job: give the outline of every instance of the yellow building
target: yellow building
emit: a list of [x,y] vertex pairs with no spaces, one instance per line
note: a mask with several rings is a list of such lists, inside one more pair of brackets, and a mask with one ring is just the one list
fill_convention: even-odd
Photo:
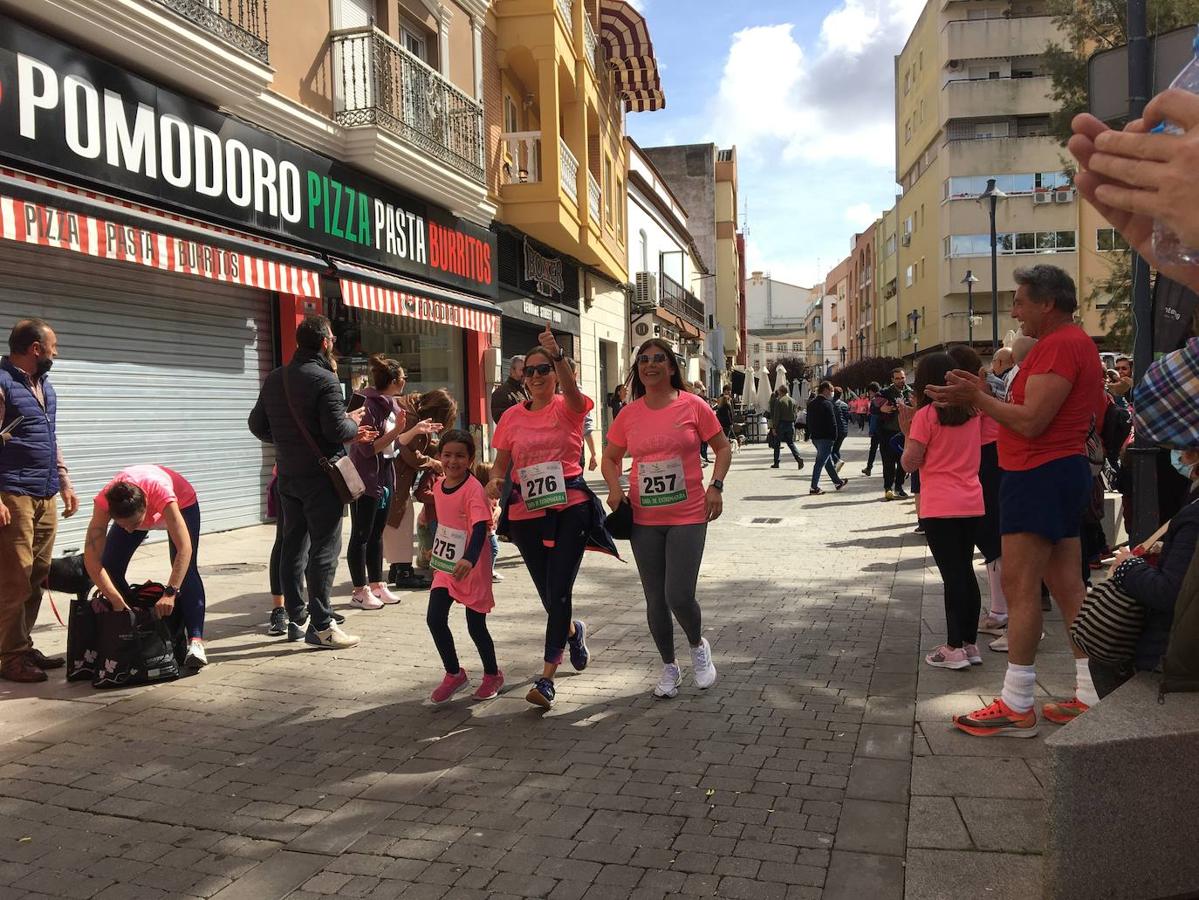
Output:
[[723,328],[726,369],[731,369],[743,353],[741,329],[742,317],[742,288],[743,278],[737,246],[738,176],[736,146],[718,151],[716,159],[715,176],[717,303],[716,322]]
[[874,225],[875,239],[875,282],[877,286],[877,313],[874,323],[874,344],[876,355],[894,358],[899,355],[898,244],[899,233],[897,207],[893,207],[881,215]]
[[[1080,298],[1087,295],[1086,246],[1094,246],[1095,225],[1080,225],[1083,205],[1069,184],[1063,150],[1049,134],[1049,116],[1056,107],[1042,53],[1050,42],[1063,40],[1042,0],[929,0],[895,64],[897,179],[903,191],[898,203],[897,315],[900,356],[973,339],[976,349],[989,351],[994,327],[1000,340],[1014,324],[1010,317],[1014,269],[1039,264],[1059,265],[1080,282]],[[992,177],[1005,196],[996,203],[998,318],[993,320],[989,200],[978,201]],[[1082,317],[1091,335],[1099,336],[1097,314],[1089,312]],[[978,279],[973,284],[973,316],[969,316],[967,276]]]

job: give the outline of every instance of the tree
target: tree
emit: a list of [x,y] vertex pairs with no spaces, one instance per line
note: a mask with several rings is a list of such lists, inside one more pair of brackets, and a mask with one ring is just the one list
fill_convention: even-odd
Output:
[[883,385],[890,384],[891,372],[896,368],[904,367],[904,361],[898,358],[886,357],[869,357],[852,363],[835,371],[829,379],[834,385],[860,391],[865,390],[872,381]]
[[784,366],[789,382],[807,378],[811,381],[813,368],[809,363],[798,357],[782,357],[768,362],[767,367],[772,373],[778,365]]

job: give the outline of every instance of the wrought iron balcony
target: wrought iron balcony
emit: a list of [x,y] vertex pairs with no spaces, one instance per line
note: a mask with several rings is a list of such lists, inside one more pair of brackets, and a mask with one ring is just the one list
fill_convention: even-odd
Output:
[[481,105],[444,79],[440,74],[374,27],[336,31],[332,36],[335,101],[335,122],[348,128],[374,126],[390,131],[408,143],[480,184],[484,182],[482,125],[484,115]]
[[157,0],[161,5],[264,63],[268,63],[268,23],[267,18],[268,0]]
[[680,284],[662,272],[660,280],[659,296],[661,306],[669,311],[686,319],[700,328],[704,328],[705,318],[704,307],[702,302]]

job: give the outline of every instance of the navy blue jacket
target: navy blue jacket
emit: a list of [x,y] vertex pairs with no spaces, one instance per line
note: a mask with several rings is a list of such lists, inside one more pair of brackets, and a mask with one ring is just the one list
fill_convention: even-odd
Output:
[[56,431],[56,394],[48,378],[43,376],[41,384],[46,406],[42,407],[33,393],[30,377],[4,357],[0,362],[0,392],[4,400],[4,416],[0,431],[19,416],[24,419],[10,434],[0,440],[0,492],[43,498],[54,497],[61,489],[58,465],[58,451]]

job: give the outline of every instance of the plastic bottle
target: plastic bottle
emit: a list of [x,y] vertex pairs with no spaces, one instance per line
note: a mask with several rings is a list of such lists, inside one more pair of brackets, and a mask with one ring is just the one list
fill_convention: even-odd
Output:
[[[1165,264],[1199,264],[1199,248],[1186,247],[1176,233],[1162,222],[1155,220],[1153,227],[1152,244],[1155,255],[1159,261]],[[1199,94],[1199,32],[1193,41],[1194,57],[1179,73],[1170,85],[1171,88],[1176,88]],[[1153,131],[1171,134],[1183,134],[1182,129],[1170,122],[1163,122]]]

